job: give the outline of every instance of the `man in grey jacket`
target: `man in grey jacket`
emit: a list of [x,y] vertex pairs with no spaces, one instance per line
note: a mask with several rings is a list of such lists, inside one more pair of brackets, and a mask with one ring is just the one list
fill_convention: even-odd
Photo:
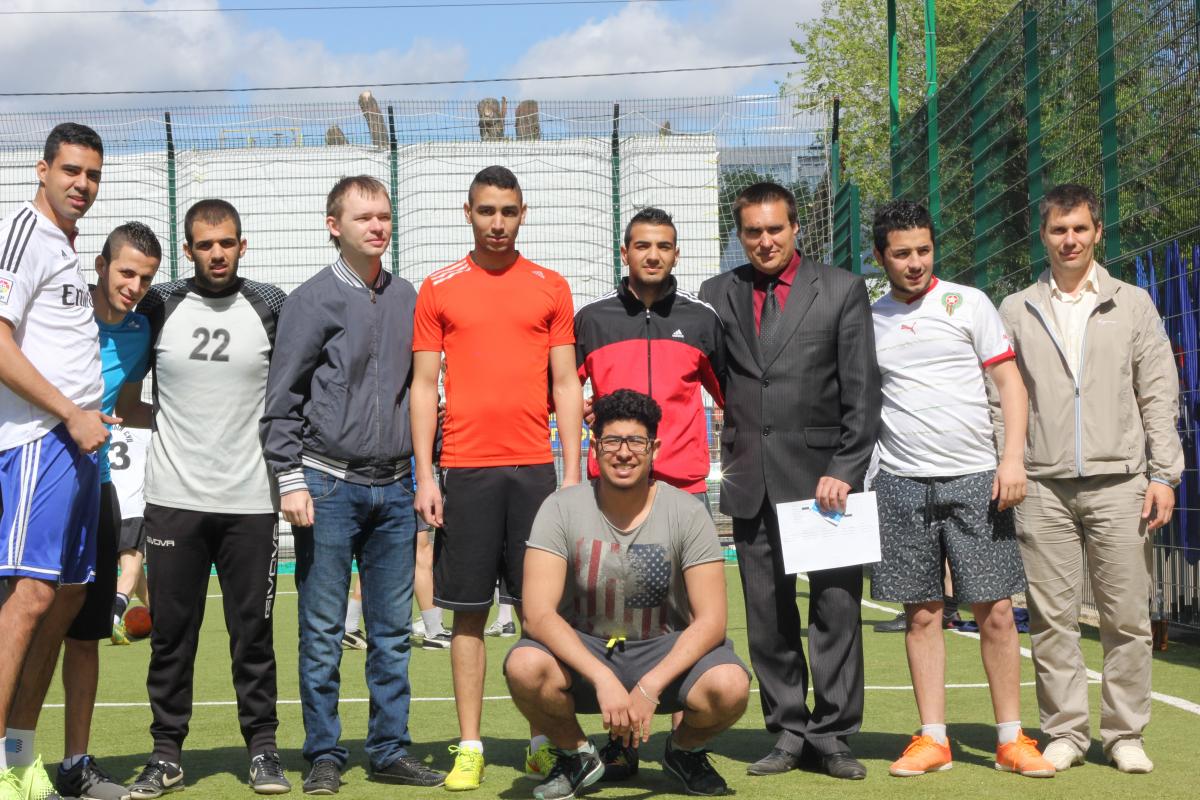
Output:
[[[1028,582],[1032,642],[1042,729],[1051,739],[1043,754],[1059,771],[1081,763],[1090,744],[1087,673],[1079,643],[1078,612],[1085,580],[1090,580],[1096,600],[1104,658],[1100,731],[1105,756],[1122,772],[1145,773],[1154,767],[1142,748],[1142,732],[1149,720],[1151,693],[1151,632],[1148,608],[1152,543],[1150,532],[1169,522],[1184,461],[1176,429],[1178,379],[1168,335],[1148,293],[1110,275],[1093,257],[1103,232],[1098,199],[1087,187],[1065,184],[1050,190],[1040,204],[1041,234],[1051,266],[1032,286],[1005,299],[1000,310],[1031,400],[1025,458],[1027,493],[1015,516]],[[1081,549],[1085,548],[1088,575],[1084,576]]]
[[412,452],[408,410],[415,289],[381,268],[392,233],[391,205],[385,186],[366,175],[339,180],[328,195],[326,225],[340,258],[293,291],[282,309],[261,429],[266,459],[279,480],[283,517],[294,526],[300,641],[300,690],[306,737],[302,754],[313,765],[303,785],[307,794],[336,794],[350,753],[339,742],[341,730],[337,712],[342,633],[353,558],[359,561],[369,636],[366,675],[371,701],[366,746],[374,779],[411,785],[440,786],[445,777],[407,754],[410,693],[408,663],[415,546],[415,527],[410,460]]

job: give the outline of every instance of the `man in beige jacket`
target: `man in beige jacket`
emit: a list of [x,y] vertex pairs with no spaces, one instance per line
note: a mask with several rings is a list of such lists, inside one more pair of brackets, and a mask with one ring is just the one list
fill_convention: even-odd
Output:
[[[1143,748],[1142,732],[1151,714],[1151,635],[1149,608],[1152,531],[1169,522],[1184,461],[1176,429],[1178,378],[1164,325],[1147,293],[1110,275],[1093,257],[1103,232],[1097,198],[1088,188],[1064,183],[1048,192],[1040,204],[1041,234],[1051,266],[1033,285],[1006,298],[1000,308],[1031,400],[1026,450],[1027,496],[1015,518],[1027,576],[1033,650],[1042,729],[1051,739],[1043,754],[1060,771],[1082,763],[1090,744],[1087,673],[1079,643],[1078,613],[1085,580],[1090,580],[1098,611],[1104,656],[1100,731],[1105,757],[1123,772],[1144,773],[1154,768]],[[1083,573],[1081,547],[1086,549],[1087,577]]]

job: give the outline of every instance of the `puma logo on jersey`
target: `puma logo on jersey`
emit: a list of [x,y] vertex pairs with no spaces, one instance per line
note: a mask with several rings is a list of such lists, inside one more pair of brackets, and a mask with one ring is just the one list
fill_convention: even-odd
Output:
[[900,330],[909,332],[916,335],[916,327],[917,323],[915,322],[909,324],[900,324]]
[[672,334],[672,338],[682,339],[686,337],[681,329],[676,329]]

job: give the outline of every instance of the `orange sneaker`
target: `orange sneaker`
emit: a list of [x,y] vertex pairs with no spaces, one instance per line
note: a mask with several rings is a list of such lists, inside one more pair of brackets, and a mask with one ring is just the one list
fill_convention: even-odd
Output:
[[1053,777],[1056,772],[1055,768],[1038,750],[1036,741],[1026,735],[1020,730],[1015,741],[1003,744],[997,746],[995,768],[1002,771],[1013,772],[1029,777],[1046,778]]
[[949,743],[941,744],[929,735],[914,735],[900,758],[891,765],[889,771],[891,775],[901,777],[915,776],[931,772],[950,770],[953,765]]

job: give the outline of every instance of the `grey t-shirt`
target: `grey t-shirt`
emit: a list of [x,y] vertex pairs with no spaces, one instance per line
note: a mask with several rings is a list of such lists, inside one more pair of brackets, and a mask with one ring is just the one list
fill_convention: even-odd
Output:
[[682,571],[694,565],[724,560],[713,521],[705,508],[695,497],[659,481],[651,510],[642,524],[625,533],[613,526],[599,510],[593,481],[560,490],[546,500],[536,516],[527,546],[559,555],[568,562],[567,581],[558,611],[575,630],[603,638],[621,634],[630,640],[645,640],[685,628],[692,616]]

